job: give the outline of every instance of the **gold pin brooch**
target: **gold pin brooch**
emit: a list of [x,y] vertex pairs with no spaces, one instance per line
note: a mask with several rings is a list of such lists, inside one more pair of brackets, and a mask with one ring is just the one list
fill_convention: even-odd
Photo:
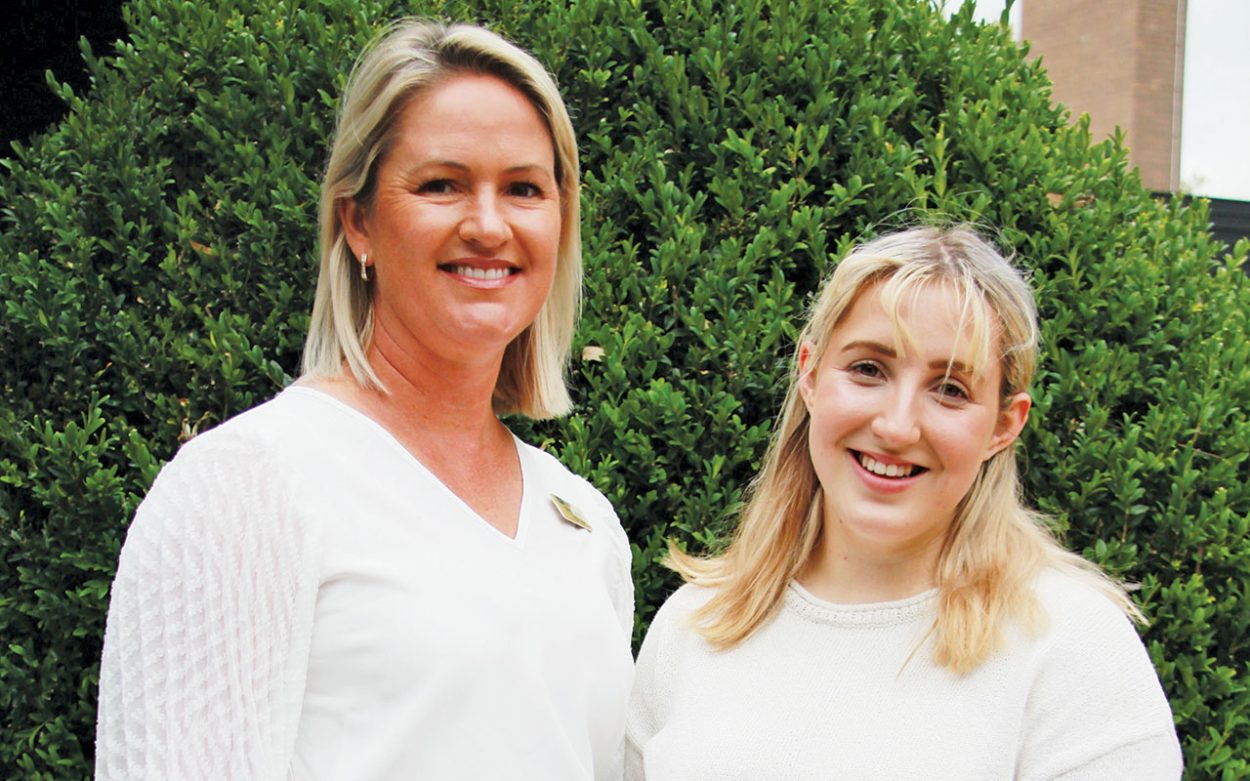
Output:
[[592,532],[592,527],[571,504],[552,493],[550,496],[552,503],[564,520],[578,527]]

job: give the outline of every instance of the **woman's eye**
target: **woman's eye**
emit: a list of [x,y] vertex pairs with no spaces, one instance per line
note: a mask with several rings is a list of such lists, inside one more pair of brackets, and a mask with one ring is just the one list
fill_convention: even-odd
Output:
[[861,361],[852,364],[849,368],[849,372],[854,376],[865,379],[878,379],[882,377],[882,372],[881,367],[872,362],[866,361]]
[[543,192],[541,188],[535,184],[530,182],[517,182],[511,184],[508,189],[510,195],[526,198],[533,198],[540,197]]
[[454,183],[449,179],[433,179],[420,184],[417,189],[417,192],[423,194],[443,194],[451,192],[454,188]]
[[967,392],[961,385],[951,382],[942,382],[937,387],[937,393],[945,402],[960,402],[967,401],[969,397]]

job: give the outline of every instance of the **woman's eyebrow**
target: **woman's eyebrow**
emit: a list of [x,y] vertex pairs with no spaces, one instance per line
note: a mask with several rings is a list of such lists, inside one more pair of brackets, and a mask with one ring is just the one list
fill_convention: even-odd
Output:
[[956,360],[936,360],[930,362],[929,367],[935,370],[944,369],[949,369],[950,373],[972,374],[971,368],[960,361]]
[[879,353],[887,357],[893,358],[897,357],[897,353],[892,347],[879,342],[868,340],[856,340],[843,345],[840,349],[841,352],[854,351],[852,350],[863,349]]
[[[433,158],[414,162],[409,170],[416,171],[431,167],[444,167],[466,172],[471,170],[470,166],[462,162],[452,159]],[[507,167],[503,173],[510,175],[522,174],[534,172],[552,175],[551,169],[539,163],[522,163]]]
[[445,167],[465,171],[469,171],[469,166],[465,164],[452,159],[430,158],[416,161],[410,166],[410,170],[418,170],[429,167]]

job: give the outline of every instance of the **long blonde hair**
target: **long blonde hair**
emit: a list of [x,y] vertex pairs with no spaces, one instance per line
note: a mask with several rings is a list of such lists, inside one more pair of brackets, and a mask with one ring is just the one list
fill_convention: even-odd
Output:
[[[934,631],[935,662],[961,674],[972,670],[1000,646],[1004,624],[1014,618],[1033,628],[1044,620],[1031,586],[1043,568],[1056,568],[1093,585],[1136,621],[1143,618],[1121,585],[1081,557],[1064,549],[1050,533],[1043,518],[1023,505],[1014,447],[1008,446],[985,461],[957,510],[940,552],[937,569],[938,615]],[[980,371],[988,360],[1000,361],[1003,400],[1028,389],[1036,363],[1038,333],[1035,305],[1026,280],[995,249],[966,226],[947,228],[918,227],[884,236],[852,249],[824,285],[798,343],[811,345],[807,371],[816,371],[829,337],[864,289],[879,282],[883,305],[897,323],[902,300],[927,285],[946,282],[959,293],[974,344],[979,345]],[[777,611],[789,583],[804,570],[821,536],[823,520],[822,490],[808,451],[809,415],[799,391],[800,371],[796,355],[785,402],[760,474],[751,485],[734,539],[722,556],[695,558],[670,545],[669,565],[690,582],[715,588],[715,593],[693,618],[698,631],[717,648],[730,648],[746,639]]]
[[345,366],[359,385],[385,390],[365,356],[373,331],[371,280],[361,280],[339,216],[339,202],[352,198],[367,209],[374,195],[377,167],[393,141],[393,130],[404,108],[423,90],[449,76],[461,73],[481,73],[499,78],[525,95],[544,118],[552,137],[561,207],[561,232],[552,289],[534,322],[507,346],[492,403],[496,414],[520,413],[537,419],[566,413],[572,406],[564,378],[580,303],[582,270],[580,230],[579,164],[573,127],[553,79],[535,58],[495,33],[469,24],[446,25],[417,19],[405,19],[391,25],[366,49],[352,69],[344,94],[322,189],[320,209],[320,272],[303,359],[304,376],[338,376]]

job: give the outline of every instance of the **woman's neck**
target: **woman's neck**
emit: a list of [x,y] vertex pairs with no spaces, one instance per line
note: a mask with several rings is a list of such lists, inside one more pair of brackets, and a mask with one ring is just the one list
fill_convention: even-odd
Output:
[[384,404],[405,430],[426,432],[448,445],[446,437],[457,439],[500,428],[492,403],[499,370],[499,360],[482,366],[451,366],[411,359],[396,361],[383,350],[372,348],[367,352],[370,364],[386,389],[374,402]]
[[797,581],[808,591],[818,598],[838,604],[862,604],[893,601],[916,595],[936,586],[936,569],[942,541],[938,539],[919,547],[901,550],[877,549],[867,545],[850,543],[828,524]]
[[387,390],[371,401],[386,406],[388,428],[405,440],[408,436],[431,437],[442,447],[454,446],[458,441],[470,446],[473,441],[498,443],[501,427],[493,411],[493,397],[504,353],[503,348],[479,355],[444,355],[417,340],[398,340],[379,322],[366,353],[370,365]]

